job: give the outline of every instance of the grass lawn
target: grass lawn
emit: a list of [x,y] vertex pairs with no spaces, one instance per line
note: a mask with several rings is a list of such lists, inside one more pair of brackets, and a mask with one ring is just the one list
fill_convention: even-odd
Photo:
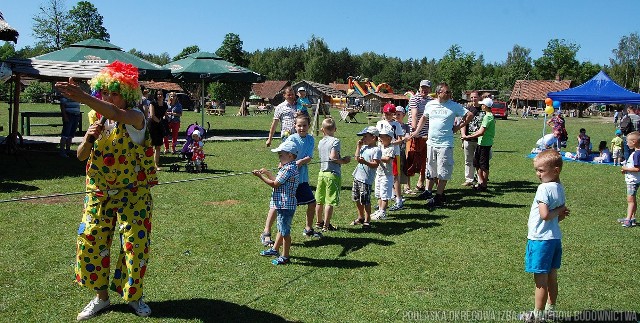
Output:
[[[205,147],[209,172],[202,174],[160,172],[160,182],[214,176],[208,180],[160,185],[153,189],[155,205],[151,260],[145,282],[146,299],[153,311],[150,321],[229,321],[380,322],[418,319],[431,322],[433,311],[495,311],[494,315],[510,315],[533,308],[533,278],[523,270],[528,215],[538,182],[528,154],[542,133],[542,120],[512,118],[497,121],[489,192],[477,193],[463,186],[463,161],[461,145],[456,141],[454,177],[448,186],[448,207],[430,212],[420,200],[408,198],[406,210],[390,213],[389,220],[373,223],[370,233],[348,225],[355,216],[355,207],[349,198],[354,162],[343,166],[342,202],[335,210],[334,223],[340,230],[328,233],[321,241],[302,238],[305,206],[297,211],[293,225],[292,265],[276,267],[258,254],[262,248],[258,238],[264,224],[271,189],[252,175],[222,176],[227,174],[277,166],[277,156],[266,149],[263,140],[207,143]],[[570,217],[562,222],[564,255],[559,275],[559,310],[573,311],[606,310],[640,312],[637,300],[640,290],[634,283],[636,265],[640,263],[639,228],[623,229],[616,221],[626,210],[624,181],[618,167],[567,162],[560,177],[565,185]],[[82,194],[61,197],[0,204],[0,321],[72,321],[92,296],[90,292],[73,284],[73,269],[76,229],[81,218]],[[0,199],[83,191],[84,187],[84,162],[56,157],[56,149],[30,149],[14,155],[0,154]],[[237,117],[231,107],[225,116],[206,116],[215,135],[246,133],[265,135],[273,115]],[[611,141],[614,129],[610,119],[592,118],[566,118],[571,147],[575,146],[578,128],[585,127],[596,148],[599,140]],[[105,322],[141,321],[112,293],[112,308],[94,321]],[[358,132],[366,125],[339,123],[337,135],[342,141],[344,155],[353,155]],[[42,109],[57,110],[57,106],[22,104],[22,111]],[[59,135],[60,128],[37,127],[33,133]],[[200,114],[185,112],[183,126],[200,119]],[[310,165],[311,186],[316,184],[318,164]],[[0,109],[0,120],[4,120],[6,133],[7,110]],[[179,162],[178,158],[163,156],[163,163]],[[447,320],[462,320],[466,316],[447,316]],[[445,312],[450,315],[472,315],[467,312]],[[475,316],[493,321],[500,318]]]

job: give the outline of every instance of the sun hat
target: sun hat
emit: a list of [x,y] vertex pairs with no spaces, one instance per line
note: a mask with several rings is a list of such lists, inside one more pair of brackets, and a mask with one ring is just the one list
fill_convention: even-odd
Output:
[[488,107],[492,107],[493,103],[493,100],[489,98],[485,98],[479,102],[479,104],[484,105]]
[[273,152],[280,152],[282,151],[290,153],[297,156],[298,154],[298,147],[293,141],[287,140],[283,142],[276,148],[270,150]]
[[394,132],[392,128],[391,127],[383,126],[382,129],[379,130],[379,135],[387,135],[393,138],[394,134]]
[[431,87],[431,82],[428,80],[423,80],[420,82],[420,86],[424,86]]
[[379,132],[377,128],[373,126],[367,126],[369,127],[365,127],[361,132],[357,133],[358,136],[362,136],[368,133],[373,135],[377,137],[378,135],[379,137]]
[[199,137],[201,137],[200,131],[198,130],[194,130],[191,135],[192,135],[192,137],[195,135]]

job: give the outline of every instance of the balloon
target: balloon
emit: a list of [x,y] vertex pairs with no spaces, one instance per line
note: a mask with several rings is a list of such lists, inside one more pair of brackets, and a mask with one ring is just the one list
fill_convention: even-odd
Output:
[[552,115],[554,113],[554,109],[553,106],[547,105],[545,109],[545,113],[548,115]]
[[559,108],[561,104],[559,101],[553,101],[552,106],[555,108]]
[[553,102],[554,101],[550,98],[546,98],[545,101],[546,106],[551,106]]

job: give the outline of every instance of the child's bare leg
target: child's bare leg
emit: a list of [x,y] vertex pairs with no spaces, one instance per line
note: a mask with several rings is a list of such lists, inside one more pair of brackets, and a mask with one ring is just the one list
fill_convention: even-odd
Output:
[[[280,232],[278,232],[276,238],[274,245],[272,248],[277,251],[278,251],[281,245],[283,245],[283,237]],[[288,253],[288,250],[287,251]]]
[[379,210],[386,211],[388,204],[388,200],[386,200],[380,199],[379,202]]
[[548,275],[548,296],[547,303],[554,305],[556,304],[558,293],[557,268],[556,270],[554,267]]
[[535,302],[534,304],[535,310],[543,311],[545,307],[547,300],[549,291],[548,284],[548,278],[549,274],[543,273],[538,274],[534,274],[535,288]]
[[369,203],[364,205],[364,221],[367,222],[371,222],[371,204]]
[[635,215],[637,207],[636,201],[636,197],[632,195],[628,195],[627,198],[628,205],[627,212],[627,220],[629,220],[635,218]]
[[334,208],[334,206],[332,205],[327,205],[325,206],[324,207],[324,225],[327,226],[329,225],[331,220]]
[[316,202],[314,202],[307,205],[306,218],[306,224],[305,229],[310,230],[314,229],[313,228],[313,221],[315,217],[316,207]]
[[[268,214],[266,218],[265,225],[263,232],[263,233],[268,234],[270,234],[271,230],[271,228],[276,218],[276,209],[272,208],[270,208],[268,212]],[[272,240],[270,237],[269,240]]]
[[358,219],[363,220],[365,219],[365,206],[359,202],[356,202],[356,206],[358,215]]
[[286,257],[287,258],[289,257],[289,253],[291,244],[291,235],[289,235],[282,237],[279,232],[278,236],[280,237],[279,241],[280,239],[282,241],[283,249],[282,256]]
[[399,176],[394,176],[394,190],[396,198],[396,201],[401,201],[402,197],[402,189],[401,185],[399,181]]
[[[317,220],[318,223],[322,221],[323,216],[324,206],[323,204],[317,203],[315,209],[316,216]],[[326,220],[325,221],[326,223]]]

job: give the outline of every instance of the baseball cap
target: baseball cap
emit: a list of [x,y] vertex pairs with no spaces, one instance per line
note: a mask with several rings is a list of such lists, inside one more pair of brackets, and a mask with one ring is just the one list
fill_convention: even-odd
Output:
[[391,113],[395,112],[395,105],[391,103],[388,103],[384,105],[383,109],[383,113]]
[[420,82],[420,86],[424,86],[431,87],[431,82],[428,80],[423,80]]
[[282,152],[280,151],[288,152],[297,156],[298,154],[298,147],[293,141],[287,140],[283,142],[276,148],[270,150],[273,152]]
[[299,87],[297,91],[300,92],[301,91],[305,91],[306,92],[305,88],[303,87]]
[[405,108],[403,106],[399,105],[397,107],[396,105],[395,111],[397,112],[401,112],[406,114]]
[[387,135],[393,138],[394,134],[394,132],[392,128],[391,127],[383,126],[382,129],[379,130],[379,134],[382,135]]
[[377,128],[373,126],[367,126],[369,127],[365,127],[361,132],[357,133],[358,136],[362,136],[367,133],[371,134],[377,137],[378,135],[379,137],[379,132]]
[[488,107],[492,107],[493,103],[493,100],[489,98],[485,98],[479,102],[479,104],[484,105],[486,105]]
[[618,128],[615,132],[615,135],[621,135],[622,133],[623,132],[619,129]]

